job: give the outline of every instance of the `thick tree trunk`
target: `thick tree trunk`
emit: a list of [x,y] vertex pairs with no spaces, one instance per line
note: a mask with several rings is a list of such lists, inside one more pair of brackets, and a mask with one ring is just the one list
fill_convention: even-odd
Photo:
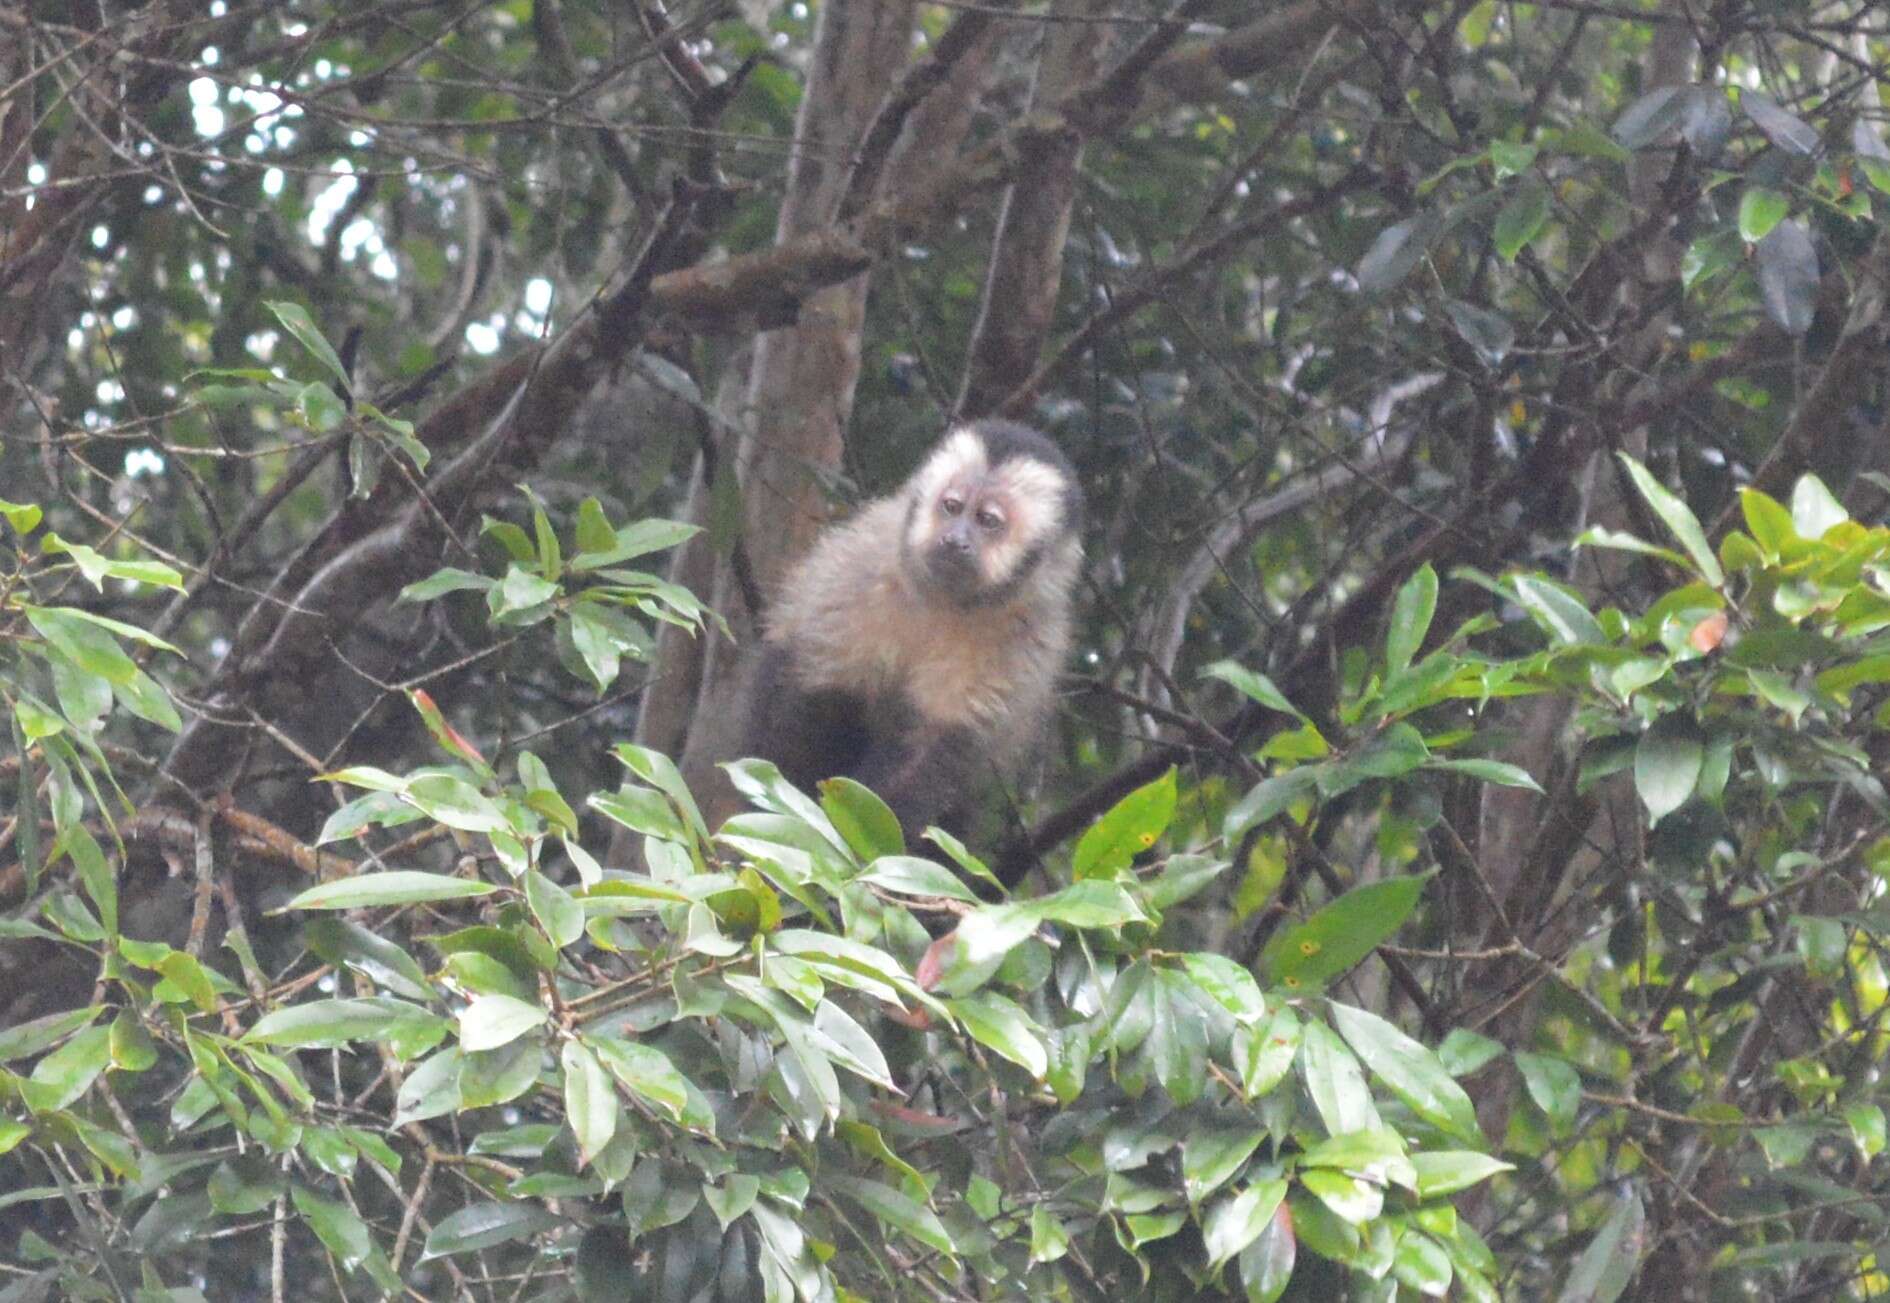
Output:
[[[1035,370],[1055,311],[1083,147],[1081,137],[1067,136],[1051,139],[1006,192],[956,413],[967,418],[988,414]],[[1054,7],[1056,15],[1078,20],[1049,25],[1032,90],[1032,110],[1053,105],[1100,74],[1112,43],[1112,25],[1083,21],[1107,8],[1096,0],[1069,0]]]

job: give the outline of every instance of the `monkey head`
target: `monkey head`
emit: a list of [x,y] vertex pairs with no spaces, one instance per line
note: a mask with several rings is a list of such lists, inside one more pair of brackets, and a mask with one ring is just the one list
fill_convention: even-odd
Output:
[[1006,421],[984,420],[953,428],[909,481],[902,549],[907,573],[923,594],[962,607],[989,605],[1010,599],[1051,553],[1075,547],[1080,523],[1081,496],[1071,464],[1046,437],[1029,428]]

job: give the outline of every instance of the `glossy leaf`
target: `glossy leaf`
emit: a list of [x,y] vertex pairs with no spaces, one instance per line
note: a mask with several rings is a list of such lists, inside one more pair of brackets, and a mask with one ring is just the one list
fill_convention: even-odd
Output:
[[1114,877],[1128,868],[1134,856],[1150,849],[1163,834],[1174,816],[1177,800],[1177,771],[1171,767],[1162,777],[1129,793],[1083,834],[1072,857],[1072,875],[1078,880]]
[[953,1240],[934,1212],[891,1187],[878,1182],[835,1174],[831,1179],[835,1188],[865,1208],[886,1225],[941,1253],[951,1254],[957,1251]]
[[1636,789],[1648,811],[1650,827],[1684,804],[1693,794],[1701,773],[1705,756],[1704,742],[1694,721],[1686,715],[1676,713],[1662,716],[1642,736],[1636,748],[1634,768]]
[[1743,194],[1738,212],[1738,226],[1741,237],[1749,243],[1755,243],[1767,236],[1789,213],[1789,200],[1784,194],[1766,187],[1751,187]]
[[480,1202],[457,1210],[438,1221],[426,1238],[422,1261],[481,1250],[535,1235],[563,1225],[563,1217],[532,1203]]
[[1724,574],[1697,518],[1685,502],[1661,485],[1641,463],[1626,454],[1620,454],[1620,459],[1639,493],[1681,544],[1706,582],[1717,587],[1724,582]]
[[1504,260],[1513,262],[1525,247],[1534,242],[1545,229],[1551,210],[1551,195],[1546,185],[1532,180],[1522,184],[1498,213],[1493,234],[1496,251]]
[[1330,1006],[1332,1021],[1370,1072],[1419,1116],[1450,1135],[1472,1143],[1483,1143],[1471,1101],[1430,1050],[1379,1016],[1363,1009],[1336,1003]]
[[351,909],[470,898],[487,895],[497,889],[491,884],[467,879],[414,871],[393,870],[341,879],[306,890],[290,900],[283,909]]
[[1771,143],[1791,154],[1807,156],[1819,151],[1820,139],[1815,128],[1782,108],[1770,97],[1755,90],[1744,90],[1740,97],[1741,107]]
[[1034,1078],[1042,1078],[1048,1070],[1048,1057],[1040,1029],[1015,1002],[991,992],[982,992],[947,1002],[950,1012],[973,1038],[1024,1069]]
[[1319,987],[1353,967],[1383,941],[1394,935],[1418,903],[1426,878],[1410,876],[1389,879],[1356,888],[1326,905],[1304,922],[1278,930],[1262,954],[1261,966],[1269,981],[1301,991]]
[[1791,336],[1803,336],[1809,331],[1815,314],[1821,271],[1817,252],[1804,225],[1795,219],[1780,222],[1756,247],[1757,278],[1766,315]]
[[485,994],[475,997],[457,1016],[461,1049],[468,1052],[486,1050],[503,1046],[544,1024],[548,1017],[547,1011],[539,1004],[500,994]]
[[1395,674],[1407,668],[1421,647],[1430,627],[1437,603],[1438,581],[1434,569],[1426,562],[1399,589],[1393,603],[1386,647],[1387,672]]
[[1287,1191],[1287,1181],[1275,1179],[1250,1186],[1211,1210],[1204,1222],[1202,1232],[1211,1274],[1255,1243],[1273,1222]]
[[1644,1251],[1645,1211],[1638,1193],[1630,1188],[1613,1201],[1614,1206],[1588,1246],[1576,1262],[1558,1297],[1558,1303],[1612,1303],[1626,1292]]

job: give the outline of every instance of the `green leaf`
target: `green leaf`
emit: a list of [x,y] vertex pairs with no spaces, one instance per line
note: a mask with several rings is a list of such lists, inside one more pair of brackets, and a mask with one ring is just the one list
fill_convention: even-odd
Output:
[[1630,1189],[1620,1198],[1571,1271],[1558,1298],[1558,1303],[1612,1303],[1623,1295],[1631,1281],[1644,1251],[1645,1212],[1638,1192]]
[[1304,922],[1277,931],[1263,953],[1260,963],[1270,983],[1282,984],[1301,993],[1320,986],[1347,971],[1398,930],[1417,903],[1429,874],[1388,879],[1358,887],[1326,905]]
[[687,1080],[660,1050],[613,1036],[588,1034],[584,1037],[605,1067],[631,1092],[676,1120],[686,1120],[703,1130],[712,1129],[713,1118],[693,1117],[692,1090]]
[[475,997],[457,1016],[461,1049],[468,1052],[498,1048],[543,1025],[548,1020],[548,1013],[541,1005],[500,994],[484,994]]
[[1704,740],[1691,716],[1676,712],[1661,716],[1642,736],[1636,746],[1634,768],[1636,789],[1648,811],[1650,828],[1693,796],[1705,759]]
[[1030,1225],[1030,1265],[1058,1261],[1067,1254],[1069,1247],[1068,1231],[1044,1203],[1038,1203],[1032,1209]]
[[872,860],[877,857],[902,855],[906,849],[902,831],[896,815],[877,795],[853,779],[841,776],[824,780],[820,785],[821,803],[836,830],[862,860]]
[[[1269,1134],[1264,1128],[1252,1127],[1235,1130],[1214,1128],[1198,1129],[1190,1133],[1182,1142],[1182,1175],[1184,1188],[1190,1203],[1197,1203],[1231,1179]],[[1244,1243],[1230,1250],[1228,1257],[1243,1247]]]
[[1693,561],[1698,574],[1716,588],[1724,583],[1724,574],[1697,518],[1685,502],[1662,486],[1642,464],[1626,453],[1619,453],[1619,457],[1641,495],[1674,535]]
[[1183,966],[1200,990],[1231,1013],[1237,1022],[1247,1025],[1257,1024],[1265,1016],[1266,1006],[1257,982],[1246,968],[1224,956],[1202,952],[1192,952],[1182,956]]
[[1410,1160],[1416,1172],[1418,1197],[1426,1200],[1440,1198],[1467,1188],[1502,1172],[1514,1170],[1514,1165],[1475,1151],[1446,1150],[1420,1152],[1412,1155]]
[[1432,242],[1442,228],[1443,222],[1437,214],[1428,211],[1388,227],[1380,233],[1358,264],[1356,276],[1361,291],[1367,294],[1378,294],[1396,287],[1426,255]]
[[1496,250],[1506,262],[1513,262],[1523,249],[1539,237],[1546,225],[1551,209],[1551,195],[1546,185],[1532,178],[1524,182],[1498,213],[1493,233]]
[[1756,245],[1757,279],[1765,314],[1790,336],[1801,337],[1809,332],[1815,316],[1821,272],[1817,250],[1803,218],[1783,221]]
[[616,540],[615,533],[601,504],[596,497],[587,497],[580,503],[575,523],[575,540],[577,553],[601,553],[614,546]]
[[1427,561],[1400,588],[1395,598],[1387,635],[1386,658],[1388,674],[1397,674],[1409,666],[1428,633],[1435,612],[1439,580]]
[[534,868],[524,873],[523,882],[526,898],[532,913],[555,947],[561,950],[576,943],[584,935],[585,915],[583,905],[560,886]]
[[322,1198],[298,1182],[292,1185],[291,1195],[294,1206],[307,1225],[344,1271],[350,1271],[369,1258],[374,1251],[373,1239],[368,1227],[347,1203]]
[[1429,750],[1417,729],[1405,721],[1397,721],[1371,734],[1355,752],[1333,762],[1314,768],[1320,793],[1327,798],[1339,795],[1369,780],[1398,778],[1423,766],[1430,758]]
[[695,801],[673,760],[659,751],[629,743],[621,743],[612,752],[637,777],[662,793],[680,810],[689,828],[702,838],[708,836],[708,830]]
[[1850,1129],[1853,1140],[1859,1151],[1867,1160],[1883,1152],[1886,1146],[1886,1122],[1884,1110],[1874,1103],[1848,1104],[1842,1112]]
[[1541,792],[1541,787],[1524,769],[1508,763],[1478,758],[1455,760],[1432,760],[1425,765],[1427,769],[1464,773],[1485,782],[1503,786]]
[[1671,549],[1648,543],[1635,536],[1601,526],[1594,526],[1579,535],[1574,540],[1574,546],[1597,546],[1660,558],[1681,569],[1687,569],[1687,559]]
[[1821,144],[1820,135],[1814,127],[1782,108],[1768,96],[1756,90],[1746,89],[1740,93],[1740,106],[1771,142],[1787,153],[1802,156],[1809,156],[1817,152]]
[[1270,678],[1260,672],[1248,669],[1230,660],[1211,664],[1201,671],[1201,677],[1217,679],[1230,685],[1257,703],[1272,710],[1303,720],[1305,716],[1290,703]]
[[1251,1034],[1244,1028],[1236,1032],[1235,1041],[1236,1051],[1235,1058],[1241,1072],[1243,1090],[1250,1098],[1270,1094],[1291,1067],[1301,1044],[1302,1029],[1299,1020],[1290,1007],[1283,1006],[1278,1008],[1265,1027],[1253,1029]]
[[1800,538],[1819,541],[1832,528],[1849,520],[1848,512],[1819,478],[1811,473],[1799,478],[1794,486],[1791,503],[1791,515],[1795,531]]
[[444,567],[427,578],[401,588],[397,600],[408,602],[418,602],[432,600],[452,592],[467,590],[486,591],[495,582],[486,576],[454,567]]
[[1742,197],[1738,212],[1738,227],[1741,237],[1749,243],[1756,243],[1770,233],[1789,212],[1789,200],[1784,194],[1763,186],[1756,186],[1747,189]]
[[1083,834],[1072,857],[1072,876],[1079,881],[1092,878],[1112,878],[1127,870],[1136,854],[1149,850],[1167,829],[1177,805],[1177,770],[1172,766],[1162,777],[1129,793]]
[[508,1203],[484,1202],[458,1209],[436,1223],[426,1240],[422,1261],[485,1249],[563,1227],[566,1223],[564,1217],[535,1204],[522,1202]]
[[[870,1033],[840,1005],[826,998],[815,1009],[813,1020],[815,1040],[833,1061],[857,1075],[889,1090],[899,1090],[884,1054]],[[779,965],[793,964],[795,960],[780,960]]]
[[1044,921],[1065,923],[1073,927],[1089,929],[1114,929],[1131,922],[1143,921],[1145,917],[1127,890],[1117,883],[1090,881],[1074,883],[1052,894],[1022,904],[1020,908],[1029,914]]
[[1210,1274],[1217,1273],[1224,1264],[1256,1242],[1272,1222],[1286,1194],[1287,1181],[1276,1179],[1250,1186],[1212,1210],[1203,1224],[1204,1246],[1208,1255]]
[[324,916],[310,919],[304,924],[304,932],[311,950],[328,963],[350,968],[397,995],[411,1000],[428,1001],[438,997],[417,961],[395,941],[345,919]]
[[1470,1099],[1429,1049],[1378,1015],[1336,1002],[1329,1007],[1333,1022],[1369,1071],[1419,1116],[1446,1133],[1467,1142],[1481,1144],[1483,1140]]
[[569,569],[575,572],[590,571],[677,546],[701,531],[701,527],[681,522],[658,519],[645,519],[615,530],[613,541],[609,547],[595,550],[587,548],[571,559]]
[[986,980],[1013,948],[1035,932],[1043,918],[1035,909],[1022,905],[998,905],[980,908],[965,916],[951,933],[934,945],[943,948],[943,961],[935,981],[926,981],[922,964],[921,983],[946,995],[962,995],[974,990]]
[[1421,1297],[1443,1298],[1448,1294],[1454,1275],[1451,1259],[1442,1246],[1428,1236],[1414,1229],[1408,1229],[1398,1242],[1392,1269],[1395,1279]]
[[1489,153],[1498,181],[1528,171],[1533,165],[1538,153],[1537,145],[1495,139],[1490,142]]
[[395,905],[484,896],[496,890],[492,884],[460,878],[415,871],[395,870],[341,879],[306,890],[289,901],[282,909],[344,909]]
[[218,1006],[215,991],[207,972],[194,958],[184,951],[173,951],[158,962],[157,971],[201,1011],[214,1012]]
[[1577,1070],[1563,1059],[1518,1050],[1513,1056],[1530,1097],[1548,1117],[1557,1135],[1569,1135],[1575,1124],[1581,1098],[1581,1082]]
[[1776,561],[1784,551],[1799,540],[1791,514],[1786,508],[1761,490],[1745,486],[1739,492],[1743,516],[1754,539],[1769,560]]
[[406,1076],[397,1093],[393,1126],[397,1127],[459,1111],[464,1106],[459,1076],[464,1058],[457,1046],[450,1046],[428,1058]]
[[1033,1078],[1041,1079],[1048,1070],[1048,1057],[1040,1029],[1015,1002],[991,992],[981,992],[947,1002],[947,1008],[973,1038],[1030,1073]]
[[265,301],[265,305],[277,319],[330,373],[345,388],[350,387],[350,379],[339,358],[305,308],[291,301]]
[[1354,1132],[1382,1130],[1384,1124],[1372,1100],[1359,1063],[1342,1041],[1322,1023],[1312,1019],[1304,1023],[1299,1061],[1303,1082],[1329,1135],[1338,1136]]
[[1672,136],[1680,127],[1685,108],[1685,98],[1681,93],[1684,88],[1672,85],[1659,87],[1639,97],[1618,116],[1612,129],[1613,137],[1629,150],[1638,150]]
[[1341,1169],[1378,1184],[1395,1184],[1414,1191],[1418,1180],[1416,1171],[1407,1154],[1404,1140],[1397,1132],[1388,1130],[1368,1130],[1339,1134],[1312,1145],[1300,1156],[1300,1166]]
[[0,1064],[32,1056],[59,1042],[73,1032],[90,1024],[102,1011],[98,1006],[70,1010],[42,1016],[16,1025],[0,1028]]
[[360,998],[319,1000],[274,1011],[258,1021],[239,1039],[246,1044],[269,1044],[300,1048],[333,1048],[359,1041],[383,1041],[407,1034],[445,1027],[445,1021],[425,1008],[387,997],[366,997]]
[[403,791],[403,798],[440,823],[461,831],[481,833],[510,832],[512,826],[493,801],[464,779],[451,774],[429,773],[412,778]]
[[103,591],[103,580],[109,577],[183,591],[182,575],[169,565],[154,561],[124,560],[108,557],[87,546],[71,542],[54,533],[49,533],[39,542],[42,555],[69,555],[84,577],[96,590]]
[[1296,1260],[1297,1242],[1291,1205],[1282,1201],[1258,1238],[1239,1254],[1239,1269],[1247,1303],[1275,1303],[1284,1293],[1292,1277]]
[[23,537],[33,531],[39,524],[43,516],[42,509],[34,504],[18,504],[0,498],[0,518],[4,518],[15,532]]
[[610,1142],[617,1129],[621,1108],[614,1083],[594,1053],[578,1039],[564,1041],[560,1054],[564,1078],[564,1096],[566,1115],[578,1143],[580,1168],[584,1166]]
[[1202,1067],[1208,1055],[1207,1030],[1200,1007],[1193,998],[1196,989],[1184,974],[1165,968],[1154,971],[1150,978],[1151,1024],[1142,1048],[1159,1084],[1177,1104],[1185,1107],[1201,1095],[1206,1077]]
[[737,1173],[726,1177],[720,1185],[709,1183],[702,1185],[704,1200],[715,1215],[724,1230],[753,1206],[760,1190],[760,1180],[756,1176]]
[[140,672],[137,666],[118,644],[112,633],[97,621],[69,608],[49,608],[27,605],[22,608],[33,628],[62,655],[83,671],[97,676],[116,686],[131,682]]
[[1544,630],[1559,642],[1568,645],[1600,644],[1608,641],[1599,623],[1578,597],[1559,585],[1537,576],[1516,574],[1510,581],[1510,587],[1518,602]]
[[1383,1213],[1384,1193],[1381,1187],[1344,1173],[1328,1169],[1302,1169],[1299,1175],[1301,1184],[1325,1203],[1328,1208],[1344,1220],[1356,1225],[1371,1221]]
[[957,1253],[957,1247],[935,1213],[892,1187],[873,1181],[834,1174],[827,1178],[833,1187],[865,1208],[881,1221],[940,1253],[951,1255]]
[[1301,766],[1266,779],[1256,785],[1229,809],[1223,820],[1222,838],[1231,845],[1237,845],[1251,827],[1270,821],[1287,810],[1294,802],[1314,791],[1320,777],[1320,766]]
[[905,895],[923,898],[946,898],[976,903],[979,898],[949,869],[933,861],[905,855],[886,855],[873,861],[857,880]]
[[110,1025],[97,1025],[84,1028],[37,1063],[28,1080],[20,1085],[21,1094],[30,1108],[41,1113],[63,1109],[78,1100],[112,1063]]

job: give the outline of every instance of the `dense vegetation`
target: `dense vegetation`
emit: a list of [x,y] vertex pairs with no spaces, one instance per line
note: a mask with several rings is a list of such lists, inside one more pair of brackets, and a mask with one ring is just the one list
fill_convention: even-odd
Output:
[[[921,3],[406,0],[293,4],[0,0],[0,979],[0,1303],[47,1299],[1870,1298],[1886,1293],[1885,1051],[1890,685],[1890,26],[1877,4],[1665,0]],[[799,793],[763,764],[736,770],[754,811],[708,829],[670,759],[726,699],[731,664],[784,568],[833,512],[897,482],[950,418],[997,413],[1033,421],[1070,452],[1090,501],[1080,640],[1046,762],[969,836],[909,845],[874,794],[844,779]]]

